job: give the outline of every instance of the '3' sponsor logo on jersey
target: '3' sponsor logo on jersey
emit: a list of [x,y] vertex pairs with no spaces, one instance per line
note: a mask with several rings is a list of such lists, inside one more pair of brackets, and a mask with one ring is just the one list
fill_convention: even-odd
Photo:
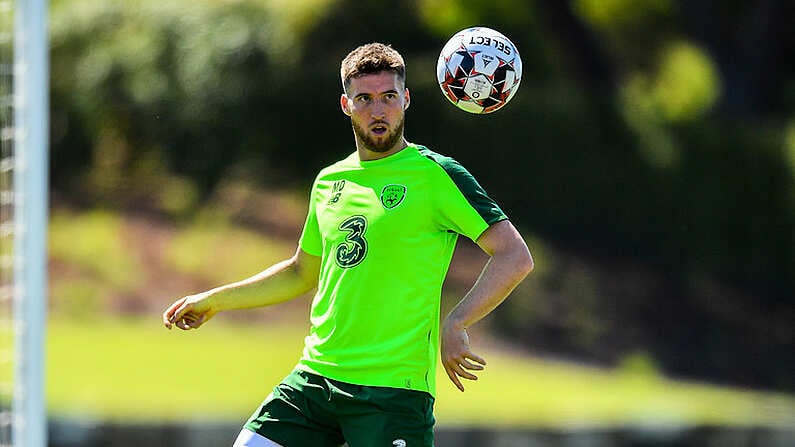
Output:
[[392,444],[393,446],[398,447],[406,447],[407,445],[405,440],[401,439],[397,439],[392,442]]
[[348,232],[344,241],[339,244],[335,251],[335,260],[340,267],[347,268],[354,267],[362,262],[367,253],[367,240],[363,237],[367,227],[367,220],[364,216],[356,215],[345,219],[338,227],[339,230]]

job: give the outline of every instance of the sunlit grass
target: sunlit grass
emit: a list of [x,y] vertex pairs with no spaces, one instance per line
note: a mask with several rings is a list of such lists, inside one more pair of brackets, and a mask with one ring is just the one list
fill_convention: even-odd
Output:
[[795,421],[795,401],[790,397],[768,395],[701,384],[673,381],[659,376],[598,369],[536,359],[514,357],[493,352],[488,357],[489,364],[477,383],[468,385],[466,392],[458,397],[450,396],[450,392],[441,393],[437,405],[439,423],[454,424],[478,424],[478,418],[487,415],[489,426],[534,425],[560,427],[638,425],[790,425]]
[[251,266],[260,266],[265,267],[291,256],[295,249],[295,242],[289,244],[277,239],[267,237],[259,233],[230,225],[223,217],[199,219],[195,224],[181,229],[170,243],[166,252],[166,262],[179,272],[192,274],[206,279],[213,283],[227,283],[256,273]]
[[109,420],[125,420],[160,421],[190,419],[244,419],[298,360],[302,340],[301,329],[277,325],[263,328],[248,326],[238,327],[226,322],[212,321],[200,330],[188,333],[177,330],[167,331],[156,317],[146,320],[98,320],[90,324],[59,320],[51,321],[48,331],[47,378],[48,407],[53,414],[92,417]]
[[131,249],[125,244],[123,222],[119,214],[102,211],[75,213],[64,210],[58,210],[50,217],[48,249],[50,258],[58,260],[94,277],[102,282],[119,289],[125,289],[133,286],[140,281],[142,274],[142,267],[138,259],[131,255]]
[[[240,325],[221,315],[200,330],[187,333],[163,328],[157,315],[126,320],[101,313],[103,301],[133,286],[144,267],[130,248],[120,216],[105,212],[71,213],[58,210],[51,220],[50,257],[78,272],[77,280],[53,282],[51,291],[61,306],[56,308],[48,328],[47,371],[48,408],[53,415],[69,415],[124,422],[216,420],[242,421],[298,361],[306,324],[283,321]],[[476,346],[476,351],[486,357],[489,363],[478,382],[466,382],[467,392],[459,393],[440,370],[436,414],[440,425],[565,427],[643,425],[756,425],[795,426],[795,396],[768,394],[672,380],[657,374],[653,365],[630,364],[613,371],[539,359]],[[210,283],[222,283],[254,273],[251,266],[266,266],[291,254],[295,246],[230,224],[224,217],[204,214],[185,227],[175,228],[165,248],[166,269],[194,276]],[[11,344],[10,332],[0,339],[0,344]],[[0,371],[10,376],[10,368]]]
[[[51,321],[48,334],[48,404],[51,413],[88,416],[108,420],[139,421],[200,420],[243,420],[293,366],[300,355],[304,328],[281,323],[241,326],[220,317],[194,332],[167,331],[154,316],[146,320],[107,320],[80,324],[61,319]],[[459,393],[440,372],[438,379],[437,419],[441,425],[566,427],[650,424],[791,425],[795,419],[795,400],[792,396],[765,394],[669,380],[656,375],[637,372],[613,372],[558,362],[546,361],[487,350],[488,367],[478,382],[466,382],[466,393]]]

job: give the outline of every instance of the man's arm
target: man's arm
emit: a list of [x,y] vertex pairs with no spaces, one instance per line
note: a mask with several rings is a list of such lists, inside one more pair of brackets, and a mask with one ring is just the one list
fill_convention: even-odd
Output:
[[496,308],[529,273],[533,268],[533,259],[523,239],[514,226],[509,221],[505,220],[493,224],[475,241],[490,257],[474,286],[469,291],[447,316],[443,324],[441,339],[441,353],[443,366],[451,381],[462,391],[465,391],[459,377],[476,381],[478,377],[469,371],[482,371],[486,361],[472,352],[470,348],[467,328],[479,321]]
[[278,263],[251,277],[197,294],[184,297],[174,302],[163,314],[164,325],[169,329],[174,325],[183,330],[196,329],[220,311],[251,308],[271,305],[290,300],[316,287],[320,268],[321,258],[306,253],[299,248],[293,257]]

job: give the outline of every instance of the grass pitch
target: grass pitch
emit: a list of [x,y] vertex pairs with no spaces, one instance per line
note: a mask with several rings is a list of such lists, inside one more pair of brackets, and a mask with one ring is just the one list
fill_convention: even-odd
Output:
[[[53,319],[48,327],[47,392],[50,413],[127,422],[206,420],[243,421],[298,360],[306,328],[284,323],[237,325],[219,316],[198,331],[165,330],[156,314],[149,319],[92,321]],[[629,425],[735,425],[792,426],[795,422],[795,396],[764,393],[670,380],[651,371],[605,370],[508,354],[499,350],[479,349],[489,362],[479,381],[464,383],[468,391],[461,393],[439,372],[436,414],[439,425],[534,427],[562,428]]]

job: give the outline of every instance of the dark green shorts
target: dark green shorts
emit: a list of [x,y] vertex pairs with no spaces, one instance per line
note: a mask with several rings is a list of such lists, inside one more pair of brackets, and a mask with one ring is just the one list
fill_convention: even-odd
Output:
[[245,424],[245,428],[261,435],[286,447],[338,447],[347,442],[350,447],[370,447],[377,446],[394,447],[433,447],[433,397],[426,392],[394,388],[355,385],[296,370],[284,379],[274,390]]

